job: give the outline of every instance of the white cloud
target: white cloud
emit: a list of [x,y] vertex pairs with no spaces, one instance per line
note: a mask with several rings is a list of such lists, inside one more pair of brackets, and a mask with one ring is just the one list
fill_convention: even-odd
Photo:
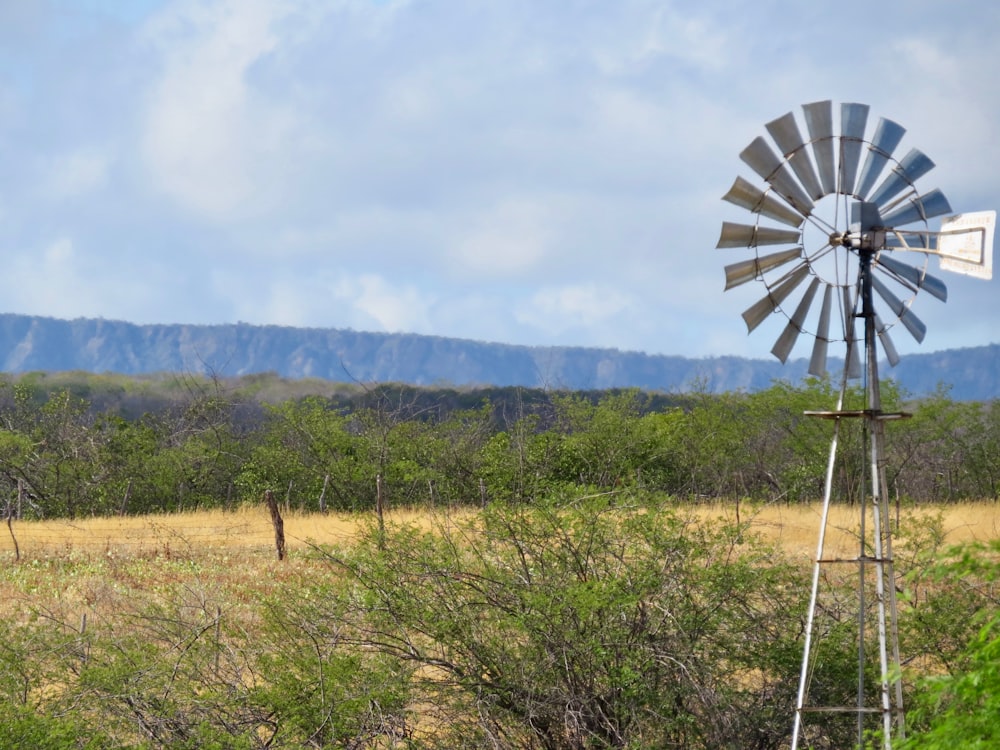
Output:
[[625,12],[598,15],[595,25],[595,59],[603,72],[615,76],[638,72],[661,62],[678,63],[698,69],[717,70],[722,66],[732,45],[728,30],[701,9],[687,9],[683,12],[661,1],[624,4]]
[[557,335],[568,329],[577,329],[601,327],[633,308],[633,303],[628,295],[606,286],[595,283],[554,287],[544,287],[536,291],[527,303],[515,311],[515,318],[520,322]]
[[342,279],[335,289],[335,298],[347,303],[365,320],[374,322],[377,331],[431,333],[432,329],[429,320],[429,311],[434,299],[412,285],[394,284],[376,274],[366,274],[359,277]]
[[459,234],[453,253],[454,259],[470,271],[474,279],[477,274],[485,274],[485,279],[492,281],[532,271],[549,250],[552,232],[550,211],[540,196],[508,199],[472,217],[468,231]]
[[239,219],[267,207],[274,199],[274,179],[279,176],[284,143],[294,139],[294,116],[279,103],[262,97],[247,81],[253,66],[274,51],[279,41],[273,27],[283,18],[280,5],[252,0],[227,0],[213,4],[189,2],[167,7],[146,32],[151,41],[162,50],[164,71],[150,93],[142,145],[144,156],[160,188],[181,205],[214,220]]
[[[413,284],[397,282],[374,273],[353,274],[318,271],[310,276],[297,274],[277,267],[272,275],[263,277],[250,272],[215,273],[211,281],[212,291],[234,309],[236,319],[252,323],[310,327],[327,326],[394,332],[434,333],[431,317],[436,297]],[[335,326],[328,321],[337,321]]]
[[30,314],[72,318],[82,315],[98,315],[92,290],[87,283],[88,274],[82,266],[73,240],[65,235],[48,242],[33,253],[26,253],[9,259],[4,284],[6,288],[5,298],[10,309]]
[[177,268],[165,268],[158,259],[122,256],[107,257],[100,254],[91,243],[62,233],[25,249],[11,252],[8,256],[0,286],[7,311],[60,318],[101,317],[142,323],[184,321],[192,317],[184,312],[187,301],[201,295],[188,292],[178,303]]
[[265,280],[234,270],[229,272],[216,272],[212,274],[211,285],[212,293],[223,302],[223,306],[233,310],[233,319],[260,325],[267,324],[291,326],[308,326],[315,317],[322,300],[330,298],[329,291],[319,278],[298,280],[293,278],[281,277]]

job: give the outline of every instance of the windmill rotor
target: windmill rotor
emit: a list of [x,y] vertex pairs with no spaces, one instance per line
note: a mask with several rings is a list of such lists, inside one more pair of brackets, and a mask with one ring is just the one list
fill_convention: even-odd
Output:
[[[759,186],[739,175],[722,199],[749,212],[747,222],[724,222],[717,248],[743,248],[754,254],[725,266],[727,290],[756,280],[763,283],[766,293],[742,314],[750,333],[776,312],[788,318],[771,351],[784,363],[802,338],[813,338],[809,372],[815,375],[825,374],[828,344],[855,342],[854,319],[860,316],[859,276],[864,263],[870,262],[876,298],[874,314],[879,315],[878,340],[886,359],[894,366],[898,359],[890,330],[901,326],[919,343],[927,329],[911,307],[918,292],[926,292],[942,302],[948,297],[945,283],[928,272],[929,258],[940,253],[946,234],[931,229],[929,222],[952,212],[941,189],[921,190],[916,183],[933,169],[935,163],[918,148],[899,153],[906,129],[890,119],[880,118],[869,135],[869,106],[856,103],[840,104],[838,120],[830,100],[804,104],[800,121],[792,111],[765,124],[769,139],[758,135],[739,156],[764,183]],[[978,265],[964,256],[956,262],[967,267]],[[966,228],[957,228],[951,234],[968,235]],[[861,374],[859,368],[852,368],[851,377]]]

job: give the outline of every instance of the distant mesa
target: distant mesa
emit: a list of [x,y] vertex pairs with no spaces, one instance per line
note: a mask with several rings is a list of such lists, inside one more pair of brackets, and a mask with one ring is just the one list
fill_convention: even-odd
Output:
[[[160,324],[144,325],[101,319],[64,319],[0,313],[0,354],[5,372],[56,371],[112,372],[129,375],[171,372],[233,376],[272,372],[288,378],[317,378],[336,382],[401,383],[422,386],[518,386],[559,390],[596,390],[633,387],[668,393],[700,389],[716,393],[767,388],[776,380],[798,382],[807,376],[808,362],[804,359],[781,364],[775,360],[734,357],[689,358],[596,348],[524,346],[413,334],[361,332],[344,329],[300,328],[242,323],[211,325]],[[934,392],[941,384],[950,387],[950,397],[961,400],[990,400],[1000,395],[1000,344],[961,350],[961,357],[955,357],[955,350],[907,355],[888,375],[914,396]]]

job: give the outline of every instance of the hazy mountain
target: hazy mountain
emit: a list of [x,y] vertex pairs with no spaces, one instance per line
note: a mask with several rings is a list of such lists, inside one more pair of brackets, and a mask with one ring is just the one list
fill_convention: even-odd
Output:
[[[131,374],[158,372],[214,373],[225,377],[271,371],[290,378],[312,377],[336,381],[397,382],[419,385],[508,385],[576,389],[632,387],[668,392],[686,391],[697,385],[715,392],[765,388],[778,378],[796,382],[806,375],[807,361],[798,359],[783,366],[775,360],[754,360],[737,357],[690,358],[581,347],[528,347],[413,334],[366,333],[339,329],[315,329],[239,324],[219,325],[141,325],[101,319],[64,320],[13,314],[0,314],[0,361],[5,372],[77,370]],[[940,384],[950,385],[952,398],[985,400],[1000,396],[1000,344],[982,347],[905,356],[896,369],[883,371],[916,396],[933,391]],[[840,364],[832,359],[829,367],[838,372]]]

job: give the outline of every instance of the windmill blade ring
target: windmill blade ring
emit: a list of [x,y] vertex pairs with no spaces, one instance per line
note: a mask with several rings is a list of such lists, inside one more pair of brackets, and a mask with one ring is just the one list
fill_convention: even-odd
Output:
[[[865,104],[824,100],[804,104],[799,112],[790,111],[764,124],[766,134],[756,136],[738,156],[763,181],[760,185],[738,176],[722,200],[750,214],[751,222],[724,221],[716,248],[750,249],[751,255],[724,264],[726,291],[755,281],[763,283],[767,292],[744,310],[742,317],[751,333],[777,312],[786,318],[773,341],[772,355],[786,363],[801,340],[812,337],[809,373],[825,373],[829,344],[839,341],[846,347],[845,368],[851,377],[861,374],[860,351],[874,338],[892,366],[900,359],[889,332],[897,321],[919,342],[926,336],[926,326],[911,308],[916,295],[922,291],[943,302],[948,299],[945,283],[926,271],[927,256],[932,252],[928,222],[952,213],[951,207],[941,190],[919,191],[916,182],[934,168],[934,162],[918,148],[900,149],[907,130],[895,121],[881,116],[868,133],[870,108]],[[924,269],[891,256],[893,249],[923,252]],[[867,318],[865,336],[859,337],[854,323]],[[839,311],[840,325],[835,327],[835,310]],[[861,285],[863,275],[872,282]]]

